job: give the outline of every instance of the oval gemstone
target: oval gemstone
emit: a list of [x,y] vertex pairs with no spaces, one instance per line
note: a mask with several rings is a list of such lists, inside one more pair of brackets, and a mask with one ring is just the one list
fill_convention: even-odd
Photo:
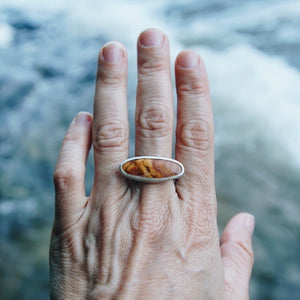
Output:
[[160,182],[166,180],[176,179],[182,175],[184,171],[182,164],[175,160],[162,158],[150,157],[137,157],[125,161],[120,167],[120,169],[123,175],[129,178],[137,181],[148,182]]

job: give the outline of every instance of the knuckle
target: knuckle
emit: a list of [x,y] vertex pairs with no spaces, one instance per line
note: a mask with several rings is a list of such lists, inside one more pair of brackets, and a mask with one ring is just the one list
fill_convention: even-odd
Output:
[[80,178],[79,177],[79,173],[76,169],[73,164],[69,163],[61,163],[56,167],[53,175],[53,179],[55,187],[58,191],[65,191],[69,189],[69,187],[78,182]]
[[125,80],[125,73],[126,75],[124,68],[121,68],[119,64],[116,65],[112,64],[101,64],[100,62],[100,67],[98,68],[97,77],[97,85],[104,86],[113,86],[122,84]]
[[184,98],[186,98],[192,95],[192,96],[196,96],[205,99],[209,97],[209,90],[208,83],[203,82],[203,81],[198,78],[194,78],[181,82],[180,84],[177,88],[177,92],[179,99]]
[[94,135],[93,144],[94,147],[96,151],[102,150],[104,148],[116,148],[114,149],[120,148],[124,149],[127,147],[128,139],[128,131],[126,127],[122,122],[114,121],[110,121],[110,122],[103,124],[96,128]]
[[254,254],[251,246],[246,243],[242,241],[236,241],[237,247],[239,247],[241,251],[240,252],[244,258],[244,259],[248,261],[250,265],[252,265],[254,261]]
[[209,121],[204,119],[199,119],[197,120],[189,121],[181,125],[179,129],[180,135],[178,137],[182,145],[200,150],[200,151],[207,152],[211,148],[213,141],[212,127]]
[[63,142],[63,146],[67,144],[77,144],[81,142],[82,137],[78,131],[74,130],[68,130],[68,131],[65,136]]
[[137,117],[137,123],[138,127],[142,130],[142,134],[147,138],[154,137],[163,137],[168,135],[172,132],[173,126],[173,116],[171,112],[161,106],[158,107],[153,106],[147,107],[143,109]]
[[139,75],[143,77],[144,75],[148,76],[154,74],[152,75],[158,76],[157,73],[164,73],[164,72],[168,73],[169,71],[168,65],[160,58],[154,58],[150,60],[145,60],[139,63]]
[[101,86],[116,86],[121,85],[123,81],[123,75],[117,72],[106,72],[105,75],[100,76],[99,80],[98,80],[97,84]]
[[238,240],[234,241],[227,242],[230,243],[230,247],[232,252],[235,253],[235,257],[239,264],[243,265],[246,263],[245,262],[249,264],[249,266],[252,266],[254,262],[254,255],[253,250],[250,244],[248,244],[244,241]]

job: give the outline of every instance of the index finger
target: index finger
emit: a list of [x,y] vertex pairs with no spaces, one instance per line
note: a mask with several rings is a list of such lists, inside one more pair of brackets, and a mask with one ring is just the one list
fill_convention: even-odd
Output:
[[128,145],[129,129],[127,111],[127,97],[126,93],[127,85],[127,55],[125,47],[121,44],[117,42],[110,42],[103,46],[99,54],[94,107],[93,137],[93,141],[95,161],[95,182],[99,182],[102,178],[116,178],[115,173],[118,172],[118,165],[128,157]]

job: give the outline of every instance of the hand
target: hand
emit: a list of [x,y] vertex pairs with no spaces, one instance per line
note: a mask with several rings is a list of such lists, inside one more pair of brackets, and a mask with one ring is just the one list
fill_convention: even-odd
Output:
[[[248,286],[253,263],[251,237],[254,227],[254,217],[245,213],[236,215],[226,226],[220,243],[216,219],[217,209],[214,183],[213,118],[207,77],[203,60],[194,51],[183,51],[178,55],[175,64],[177,99],[176,157],[185,167],[185,175],[175,182],[169,181],[159,184],[145,184],[129,181],[120,174],[118,167],[128,156],[129,132],[126,98],[127,57],[125,47],[112,41],[103,47],[99,55],[93,118],[89,113],[80,112],[72,122],[65,137],[55,170],[54,179],[56,191],[55,214],[50,250],[50,299],[248,299]],[[136,155],[152,155],[171,157],[174,116],[170,73],[168,39],[163,33],[154,28],[141,33],[138,42],[138,78],[136,112]],[[85,163],[92,143],[94,150],[95,171],[94,184],[90,196],[86,196],[84,187]]]

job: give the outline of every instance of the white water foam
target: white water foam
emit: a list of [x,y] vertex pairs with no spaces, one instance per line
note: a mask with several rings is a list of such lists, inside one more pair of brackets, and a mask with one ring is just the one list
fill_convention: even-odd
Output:
[[12,27],[5,23],[0,23],[0,49],[3,48],[8,48],[11,44],[13,40],[14,36],[14,31],[12,28]]
[[[300,74],[298,70],[289,65],[282,59],[278,57],[272,57],[248,45],[238,45],[221,52],[202,49],[198,49],[205,59],[211,81],[212,91],[212,96],[224,103],[215,104],[224,106],[229,110],[235,109],[239,118],[238,112],[244,112],[259,125],[260,130],[257,134],[273,139],[276,144],[281,144],[288,152],[293,157],[290,157],[291,161],[297,163],[300,167],[300,149],[299,145],[300,121],[299,117],[300,113]],[[243,141],[244,136],[242,134],[239,138]]]

